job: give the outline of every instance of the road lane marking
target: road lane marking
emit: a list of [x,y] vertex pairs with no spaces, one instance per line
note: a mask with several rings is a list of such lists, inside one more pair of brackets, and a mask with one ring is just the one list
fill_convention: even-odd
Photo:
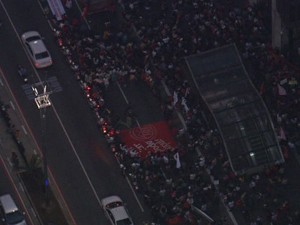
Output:
[[25,192],[24,189],[24,188],[20,182],[17,184],[19,184],[19,188],[23,191],[21,192]]
[[29,135],[28,134],[26,130],[24,125],[20,126],[22,127],[23,131],[25,134],[25,135]]
[[[57,118],[66,137],[70,145],[73,152],[76,157],[85,176],[99,205],[102,210],[102,205],[99,197],[83,164],[65,128],[59,116],[53,103],[52,104],[52,108],[54,113]],[[35,144],[38,148],[39,153],[43,156],[43,154],[37,142],[33,133],[24,116],[20,106],[19,105],[10,87],[9,86],[7,81],[1,68],[0,69],[0,73],[2,73],[3,78],[8,87],[8,89],[13,98],[21,117],[29,131],[31,137],[32,137]],[[42,80],[33,64],[33,63],[30,58],[15,27],[2,1],[0,0],[0,3],[5,12],[6,16],[7,16],[12,27],[22,47],[25,52],[28,59],[33,69],[34,73],[40,82],[42,81]],[[85,21],[89,29],[90,29],[90,27],[85,17],[84,19]],[[140,203],[135,193],[134,194],[134,195],[140,206]],[[81,10],[79,6],[77,1],[76,0],[77,7]],[[61,195],[64,202],[65,202],[64,197]],[[49,166],[48,165],[48,170],[50,170]],[[69,208],[67,205],[69,212],[70,212]],[[71,217],[73,218],[73,216],[71,213]],[[76,223],[74,219],[75,225]]]
[[14,111],[16,111],[15,107],[12,101],[10,101],[10,104]]
[[49,25],[52,31],[54,30],[51,23],[49,19],[47,19],[47,17],[50,12],[49,13],[49,9],[48,8],[48,13],[46,11],[43,7],[40,0],[37,0],[38,3],[41,9],[47,20],[47,22]]
[[[0,74],[1,74],[9,92],[15,102],[17,109],[18,114],[21,118],[21,119],[25,124],[25,125],[28,129],[28,131],[32,140],[37,148],[38,151],[41,156],[43,156],[43,154],[39,145],[36,140],[30,127],[25,118],[20,106],[19,105],[10,87],[8,82],[5,77],[4,73],[1,67],[0,68]],[[57,186],[57,190],[59,191],[61,199],[65,204],[65,209],[66,207],[68,214],[69,212],[69,218],[70,216],[74,225],[78,225],[77,224],[74,218],[73,214],[71,214],[71,212],[68,205],[67,205],[63,195],[58,186]],[[38,79],[41,81],[40,77],[36,71],[35,69],[35,73]],[[51,176],[52,180],[57,185],[57,184],[54,178],[51,172]],[[13,166],[9,159],[8,157],[9,164],[10,162],[11,166]],[[50,173],[50,169],[48,165],[48,169]],[[36,153],[36,150],[33,151]],[[1,3],[1,0],[0,1]]]
[[[53,103],[51,108],[52,108],[55,115],[69,143],[74,154],[77,159],[84,174],[97,201],[97,202],[102,210],[102,205],[99,197],[93,184],[92,183],[90,178],[78,154],[63,124],[62,121],[59,116]],[[28,129],[28,131],[31,135],[36,146],[38,146],[39,153],[43,156],[44,155],[35,138],[28,124],[18,103],[15,96],[10,87],[8,81],[7,81],[1,68],[0,67],[0,72],[2,76],[13,99],[16,104],[16,106],[21,117],[25,124]],[[41,79],[38,73],[36,73],[37,78],[41,81]],[[49,171],[49,167],[48,165],[48,169]]]
[[2,81],[2,79],[0,79],[0,82],[1,86],[5,86],[4,85]]
[[[125,173],[125,178],[131,190],[132,191],[135,198],[142,212],[143,212],[145,211],[141,203],[138,198],[134,189],[132,186],[132,185],[129,179]],[[118,158],[117,157],[116,155],[115,157],[119,165],[121,165],[121,164]]]
[[[99,197],[96,191],[94,186],[91,181],[90,177],[89,177],[85,168],[77,153],[77,152],[67,132],[57,112],[53,103],[52,104],[52,108],[55,114],[70,145],[72,150],[76,157],[84,174],[85,175],[94,195],[101,209],[102,209],[102,205]],[[0,0],[0,3],[17,37],[30,63],[35,74],[39,81],[40,82],[42,82],[42,80],[35,67],[34,67],[33,63],[28,54],[17,31],[17,30],[12,21],[11,17],[10,17],[8,12],[2,1]],[[8,82],[5,77],[2,68],[0,68],[0,73],[1,73],[4,80],[12,97],[25,124],[29,131],[34,142],[38,148],[39,151],[42,156],[43,154],[29,126],[18,103],[17,102],[16,98],[11,89]]]
[[[27,215],[28,215],[27,218],[29,218],[30,222],[30,224],[34,224],[32,217],[31,219],[31,214],[29,214],[29,212],[26,206],[25,207],[25,202],[23,200],[15,183],[14,182],[14,181],[11,175],[10,174],[9,170],[2,157],[1,155],[0,158],[0,159],[2,163],[8,178],[9,178],[10,181],[14,189],[14,190],[18,197],[21,203],[23,210],[25,210]],[[23,191],[25,195],[24,188],[23,190]]]
[[124,92],[119,83],[120,82],[117,82],[117,86],[118,86],[121,93],[126,103],[129,104],[129,102]]
[[[142,212],[144,212],[144,210],[140,201],[138,198],[136,193],[130,181],[127,176],[125,176],[128,183],[139,206]],[[125,94],[125,93],[119,83],[118,81],[117,84],[117,85],[124,99],[128,106],[129,102]],[[141,127],[139,122],[135,117],[135,120],[139,128],[141,129]],[[119,165],[121,164],[117,157],[116,158]]]

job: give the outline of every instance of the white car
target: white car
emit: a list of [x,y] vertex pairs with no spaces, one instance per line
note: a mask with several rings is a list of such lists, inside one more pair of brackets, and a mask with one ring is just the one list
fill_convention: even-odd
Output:
[[101,201],[104,211],[106,215],[110,221],[112,225],[133,225],[132,219],[130,218],[126,209],[123,202],[119,196],[113,195],[115,196],[110,196],[103,199]]
[[52,65],[52,60],[51,56],[44,43],[40,34],[36,31],[29,31],[21,35],[21,37],[22,41],[36,68],[44,68]]
[[7,194],[0,196],[0,214],[3,222],[7,225],[27,225],[24,215],[18,208],[15,203],[10,194]]

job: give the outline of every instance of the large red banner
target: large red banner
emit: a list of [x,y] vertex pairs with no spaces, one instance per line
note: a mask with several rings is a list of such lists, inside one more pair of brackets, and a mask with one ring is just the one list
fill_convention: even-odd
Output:
[[173,151],[176,147],[176,143],[173,138],[170,130],[166,122],[161,121],[155,123],[143,125],[143,126],[121,131],[121,139],[126,145],[129,151],[136,151],[139,156],[145,157],[152,152],[153,153],[169,151]]

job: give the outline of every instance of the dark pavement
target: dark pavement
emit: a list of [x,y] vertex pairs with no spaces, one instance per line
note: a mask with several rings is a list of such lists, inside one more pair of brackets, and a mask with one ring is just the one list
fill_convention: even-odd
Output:
[[[48,164],[51,178],[55,178],[55,182],[50,180],[50,185],[56,186],[57,192],[63,196],[77,224],[108,224],[108,220],[104,216],[99,201],[102,197],[113,194],[119,194],[127,204],[129,210],[132,214],[133,219],[139,223],[149,218],[147,211],[143,212],[138,204],[125,178],[121,175],[119,167],[111,151],[108,147],[96,125],[96,119],[87,102],[74,76],[65,61],[54,40],[53,34],[48,25],[37,3],[29,1],[20,3],[20,1],[3,1],[7,11],[10,15],[18,34],[31,29],[38,30],[45,38],[45,42],[51,53],[55,65],[47,70],[40,70],[35,73],[25,55],[7,18],[3,19],[5,26],[5,37],[1,33],[0,40],[4,44],[0,46],[1,65],[3,73],[1,78],[5,84],[6,79],[14,95],[8,99],[15,102],[16,111],[20,109],[20,118],[27,130],[28,136],[20,129],[22,138],[33,138],[32,145],[26,149],[34,149],[40,154],[43,150],[42,146],[46,146]],[[33,101],[27,97],[22,88],[22,84],[15,72],[17,62],[23,65],[32,73],[31,83],[36,81],[55,76],[63,91],[51,95],[52,107],[46,110],[46,141],[41,143],[41,123],[40,114]],[[115,100],[124,102],[121,96]],[[111,92],[120,91],[116,89]]]
[[[6,95],[5,104],[16,100],[21,112],[16,112],[12,109],[9,109],[11,113],[19,115],[19,126],[24,125],[28,131],[28,136],[20,127],[22,140],[26,143],[27,149],[41,151],[41,146],[46,145],[49,168],[56,182],[51,184],[56,187],[57,193],[61,192],[74,217],[77,224],[109,224],[101,211],[98,199],[111,194],[120,194],[127,204],[133,218],[138,224],[149,217],[149,212],[145,206],[146,214],[141,211],[126,181],[121,175],[117,162],[97,128],[95,115],[90,109],[77,81],[65,62],[64,58],[55,43],[52,32],[45,20],[37,3],[29,1],[20,2],[15,0],[4,1],[19,34],[30,29],[38,30],[43,35],[54,60],[54,66],[48,70],[38,71],[40,78],[36,77],[35,71],[31,70],[29,62],[26,58],[24,53],[7,18],[2,19],[5,24],[4,31],[0,35],[0,56],[0,65],[13,92],[14,97]],[[135,85],[121,86],[128,101],[127,103],[117,85],[112,85],[107,92],[107,100],[114,113],[122,116],[129,102],[140,124],[146,124],[161,120],[162,116],[159,104],[148,89],[141,84]],[[41,143],[41,124],[40,115],[33,102],[25,95],[21,81],[16,74],[16,63],[20,63],[32,71],[32,83],[55,75],[63,91],[50,95],[54,106],[47,110],[46,133],[46,143]],[[295,157],[291,157],[286,165],[286,174],[289,178],[289,183],[281,192],[287,194],[291,200],[299,200],[300,183],[298,178],[300,170]],[[31,141],[27,143],[24,139],[30,139]],[[4,15],[3,9],[0,8],[2,15]],[[31,140],[30,134],[35,137]],[[31,129],[27,128],[27,123]]]

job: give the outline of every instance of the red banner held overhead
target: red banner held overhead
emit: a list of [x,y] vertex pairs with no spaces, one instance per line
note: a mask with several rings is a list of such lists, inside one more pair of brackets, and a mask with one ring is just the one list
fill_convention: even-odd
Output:
[[129,151],[135,151],[141,157],[145,157],[151,153],[170,151],[174,150],[176,147],[176,143],[173,138],[170,130],[166,122],[158,122],[151,124],[147,124],[140,127],[136,127],[128,130],[121,130],[121,139],[126,145]]

